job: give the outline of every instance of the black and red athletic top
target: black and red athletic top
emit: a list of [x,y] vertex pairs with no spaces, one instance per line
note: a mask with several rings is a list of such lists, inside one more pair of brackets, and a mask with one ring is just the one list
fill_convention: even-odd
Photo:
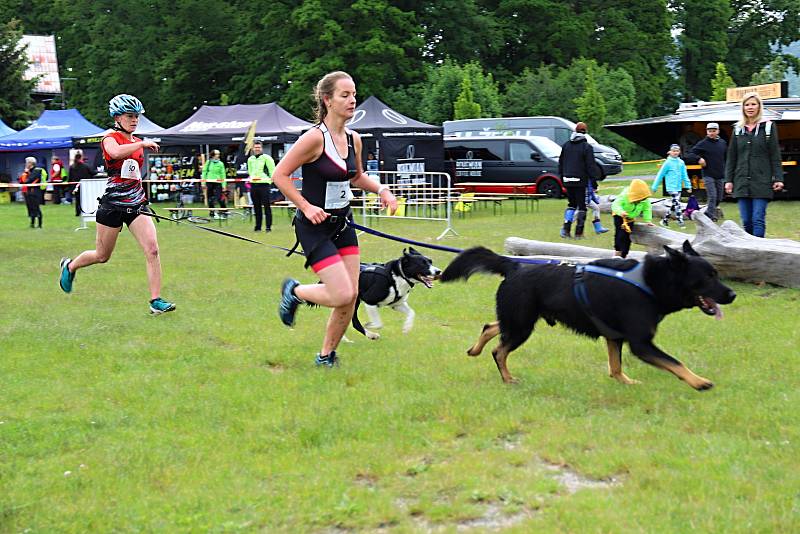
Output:
[[355,153],[352,133],[347,132],[347,141],[348,151],[344,159],[338,152],[326,124],[322,123],[316,126],[323,134],[323,152],[314,162],[303,164],[302,169],[303,182],[301,194],[309,203],[327,210],[333,209],[337,210],[347,208],[352,197],[349,181],[357,175]]
[[[102,141],[101,146],[108,178],[105,195],[105,200],[113,204],[126,207],[138,206],[144,203],[146,199],[142,184],[142,170],[144,166],[143,150],[141,147],[125,159],[112,159],[106,151]],[[103,138],[112,137],[119,145],[130,144],[142,140],[134,136],[130,141],[122,132],[112,132]]]

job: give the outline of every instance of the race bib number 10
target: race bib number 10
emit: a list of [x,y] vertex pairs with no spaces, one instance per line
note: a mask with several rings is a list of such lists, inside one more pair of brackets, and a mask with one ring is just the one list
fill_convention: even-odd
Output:
[[139,166],[138,161],[134,159],[126,159],[123,163],[121,169],[121,178],[131,180],[141,180],[141,174]]
[[353,196],[350,189],[350,185],[349,181],[341,181],[337,182],[327,182],[326,189],[325,203],[324,208],[327,209],[338,209],[347,207]]

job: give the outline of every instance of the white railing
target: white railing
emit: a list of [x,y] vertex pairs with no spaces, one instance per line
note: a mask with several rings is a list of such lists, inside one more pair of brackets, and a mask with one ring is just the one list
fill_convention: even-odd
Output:
[[375,194],[356,190],[361,195],[351,200],[351,206],[356,210],[361,210],[363,225],[368,226],[380,219],[394,219],[440,221],[445,222],[445,228],[436,240],[440,239],[449,233],[458,235],[452,225],[452,207],[455,200],[452,193],[450,177],[446,172],[423,172],[369,171],[368,175],[380,179],[380,183],[387,185],[398,200],[398,212],[394,215],[389,215],[386,209],[381,209],[380,199]]

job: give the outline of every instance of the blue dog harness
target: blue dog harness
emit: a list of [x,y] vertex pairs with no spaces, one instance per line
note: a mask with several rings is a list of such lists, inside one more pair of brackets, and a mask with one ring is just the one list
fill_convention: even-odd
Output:
[[593,313],[585,284],[585,273],[592,273],[616,279],[633,285],[654,299],[654,294],[644,280],[644,263],[638,263],[634,267],[623,271],[597,265],[580,264],[575,266],[573,290],[575,297],[582,309],[595,325],[603,336],[612,339],[620,339],[625,338],[622,334],[609,326]]

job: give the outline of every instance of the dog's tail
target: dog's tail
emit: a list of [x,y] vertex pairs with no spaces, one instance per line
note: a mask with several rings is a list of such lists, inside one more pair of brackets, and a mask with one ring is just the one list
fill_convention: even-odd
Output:
[[459,254],[447,267],[441,275],[441,281],[446,282],[462,279],[466,280],[472,275],[479,272],[498,274],[505,277],[511,272],[518,268],[519,264],[484,247],[474,247]]

